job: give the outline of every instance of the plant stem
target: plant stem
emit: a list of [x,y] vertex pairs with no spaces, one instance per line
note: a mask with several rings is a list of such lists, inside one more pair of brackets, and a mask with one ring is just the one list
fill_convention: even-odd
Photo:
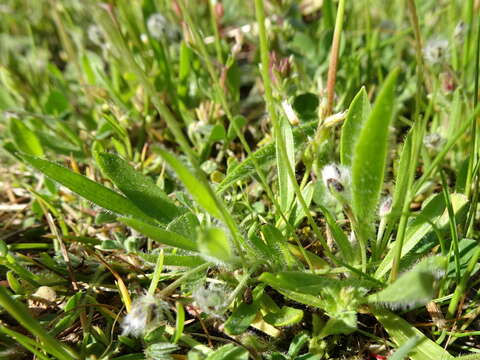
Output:
[[[471,186],[470,181],[474,178],[475,182],[471,205],[469,210],[471,221],[468,223],[467,236],[472,236],[473,228],[477,208],[479,192],[479,184],[480,180],[478,173],[474,174],[474,168],[478,163],[478,153],[477,130],[477,117],[473,117],[472,122],[472,130],[471,134],[472,138],[471,143],[471,151],[467,176],[466,193],[468,197],[471,190]],[[477,39],[476,46],[475,73],[474,98],[474,108],[476,108],[478,104],[479,91],[480,63],[480,21],[478,21]]]
[[480,248],[477,248],[469,262],[466,270],[460,282],[458,283],[452,298],[449,305],[447,313],[447,319],[450,319],[454,317],[459,303],[462,296],[464,296],[470,276],[480,257]]
[[216,50],[217,60],[220,64],[223,64],[223,60],[222,53],[219,31],[218,26],[218,20],[216,14],[215,8],[216,2],[215,0],[208,0],[209,4],[210,19],[215,41],[214,40]]
[[[268,112],[274,128],[275,138],[278,144],[278,148],[285,159],[288,158],[286,147],[285,140],[281,135],[280,125],[277,116],[269,71],[269,59],[268,42],[265,25],[265,16],[263,0],[255,0],[256,17],[259,27],[260,50],[261,60],[261,72],[264,85],[265,95]],[[286,170],[294,188],[295,193],[306,216],[308,221],[314,232],[324,249],[325,255],[335,262],[337,261],[328,246],[317,225],[311,215],[308,207],[304,199],[296,179],[294,171],[287,161]]]
[[209,59],[208,53],[204,43],[195,27],[186,7],[184,5],[183,0],[178,3],[181,6],[186,22],[189,26],[199,51],[204,59],[207,70],[209,73],[214,85],[214,89],[229,122],[233,127],[236,134],[252,162],[261,184],[267,195],[274,205],[277,213],[283,220],[291,232],[310,268],[313,270],[313,265],[304,250],[293,227],[289,222],[278,201],[273,192],[268,184],[267,178],[264,173],[253,154],[251,148],[233,116],[228,105],[227,99],[220,83],[219,78],[215,71],[214,67]]
[[330,56],[330,60],[329,65],[327,83],[327,102],[325,110],[322,118],[325,118],[331,114],[333,106],[335,91],[336,76],[338,64],[338,59],[341,36],[343,25],[345,4],[345,0],[339,0],[334,31]]
[[161,297],[165,297],[169,295],[179,286],[193,275],[206,269],[213,264],[207,262],[207,263],[202,264],[188,271],[181,275],[178,279],[174,281],[162,290],[161,290],[159,294]]
[[218,207],[222,216],[222,219],[229,229],[235,246],[240,257],[244,258],[244,253],[241,245],[244,243],[239,230],[233,218],[226,208],[224,203],[216,194],[211,187],[207,179],[198,162],[197,155],[191,147],[179,124],[169,109],[159,98],[154,87],[145,73],[138,64],[132,55],[118,29],[112,14],[103,9],[94,8],[95,12],[98,16],[99,22],[104,28],[114,46],[125,62],[136,75],[142,85],[150,96],[152,102],[158,112],[166,122],[170,131],[171,131],[182,150],[187,156],[193,168],[195,174],[205,187]]
[[410,215],[410,198],[416,195],[412,190],[415,177],[416,166],[418,162],[423,139],[423,135],[425,128],[425,118],[420,118],[420,111],[422,100],[423,78],[423,67],[422,44],[418,19],[414,0],[407,0],[410,20],[414,31],[416,52],[416,64],[417,88],[415,102],[415,106],[414,121],[417,123],[422,121],[417,128],[419,130],[415,135],[413,145],[410,165],[408,173],[407,191],[407,195],[404,201],[395,243],[395,255],[392,264],[392,268],[390,276],[390,282],[395,281],[398,275],[399,268],[408,219]]
[[163,268],[164,254],[163,249],[161,249],[156,263],[153,275],[148,291],[149,294],[152,295],[154,294],[158,284]]

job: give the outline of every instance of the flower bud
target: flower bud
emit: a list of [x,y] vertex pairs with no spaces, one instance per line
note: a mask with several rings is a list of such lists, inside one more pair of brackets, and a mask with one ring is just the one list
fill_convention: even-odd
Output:
[[393,199],[391,199],[393,198],[389,195],[382,199],[379,209],[379,213],[378,211],[380,217],[384,217],[388,215],[391,211]]
[[322,169],[322,178],[325,185],[330,191],[344,196],[349,193],[350,181],[350,172],[348,168],[344,166],[340,166],[335,164],[329,164]]

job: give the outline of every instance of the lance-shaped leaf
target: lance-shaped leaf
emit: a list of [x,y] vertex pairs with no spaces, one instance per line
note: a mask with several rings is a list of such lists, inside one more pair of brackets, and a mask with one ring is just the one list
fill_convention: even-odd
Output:
[[175,205],[159,187],[154,183],[152,179],[135,170],[129,163],[116,155],[108,153],[101,153],[96,157],[98,164],[103,172],[125,195],[129,199],[140,209],[150,216],[164,223],[168,223],[186,211]]
[[341,163],[346,166],[351,166],[355,146],[363,126],[370,114],[371,108],[365,88],[363,86],[352,101],[348,110],[347,116],[342,127],[340,145],[340,153]]
[[383,184],[387,155],[389,127],[393,117],[395,86],[398,73],[398,69],[391,72],[381,89],[372,111],[369,117],[363,126],[355,146],[352,164],[352,205],[355,216],[363,226],[369,226],[375,213]]
[[11,118],[9,124],[9,130],[15,145],[19,151],[35,156],[43,156],[44,152],[40,141],[34,132],[27,127],[21,120],[15,118]]
[[64,167],[55,163],[25,154],[21,154],[22,158],[33,167],[67,188],[95,204],[107,210],[123,215],[130,216],[148,221],[154,221],[143,212],[128,199],[112,190],[81,175],[71,171]]
[[223,262],[227,263],[233,260],[233,251],[228,240],[226,235],[221,228],[209,228],[199,232],[198,237],[198,247],[201,253],[209,258],[212,257]]

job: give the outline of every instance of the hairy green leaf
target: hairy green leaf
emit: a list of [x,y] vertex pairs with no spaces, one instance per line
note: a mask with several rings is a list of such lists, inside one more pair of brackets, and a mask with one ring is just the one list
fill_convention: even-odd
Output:
[[439,257],[430,257],[425,259],[416,265],[410,270],[403,274],[394,282],[379,292],[371,295],[367,298],[369,302],[381,304],[390,308],[408,308],[428,303],[433,298],[434,292],[434,281],[445,273],[446,263],[446,258],[437,256]]
[[365,88],[363,86],[352,101],[348,110],[347,116],[342,127],[340,145],[340,153],[341,163],[346,166],[351,166],[355,146],[363,126],[370,114],[371,108]]
[[163,223],[168,223],[185,212],[185,210],[175,205],[159,187],[154,183],[152,179],[135,170],[129,163],[116,155],[108,153],[102,153],[97,155],[97,161],[102,171],[125,195],[132,202],[145,213]]
[[22,158],[33,167],[46,175],[84,198],[105,209],[118,214],[130,216],[145,220],[153,220],[126,198],[112,190],[81,175],[73,172],[62,166],[49,161],[25,154],[21,154]]
[[352,163],[352,207],[355,215],[362,226],[370,227],[371,221],[375,213],[383,184],[384,175],[387,158],[387,154],[389,127],[393,116],[395,88],[396,80],[398,73],[398,69],[391,72],[381,89],[372,111],[362,128],[355,146]]

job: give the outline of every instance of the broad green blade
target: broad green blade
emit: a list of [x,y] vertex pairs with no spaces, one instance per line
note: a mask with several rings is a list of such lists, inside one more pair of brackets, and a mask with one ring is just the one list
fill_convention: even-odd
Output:
[[371,108],[365,88],[363,86],[352,101],[348,110],[347,116],[342,127],[340,145],[340,153],[341,163],[346,166],[351,166],[355,146],[363,126],[370,114]]
[[413,337],[419,337],[420,339],[417,345],[411,351],[409,357],[413,360],[448,360],[454,358],[450,354],[439,345],[428,338],[420,331],[411,325],[402,318],[384,309],[373,307],[372,312],[373,314],[385,328],[394,342],[399,346],[401,346],[407,342]]
[[168,163],[196,201],[199,204],[212,215],[218,219],[223,219],[223,218],[215,200],[212,195],[202,182],[198,180],[196,176],[180,161],[174,156],[168,152],[162,149],[156,149],[167,163]]
[[163,223],[168,223],[186,211],[175,205],[159,187],[154,183],[152,179],[135,170],[128,162],[116,155],[108,153],[102,153],[97,155],[97,161],[102,171],[125,195],[132,202],[145,213]]
[[248,360],[249,356],[247,350],[244,348],[236,346],[232,344],[228,344],[221,347],[216,350],[208,356],[205,360],[226,360],[224,359],[233,360]]
[[249,304],[243,302],[234,310],[230,316],[226,321],[224,325],[226,332],[230,335],[239,335],[246,331],[250,325],[254,320],[259,310],[259,306],[258,302],[256,302]]
[[44,152],[40,141],[34,132],[27,127],[21,120],[15,118],[11,118],[9,124],[9,130],[15,145],[19,151],[30,155],[37,156],[43,156]]
[[294,198],[294,186],[288,174],[288,166],[295,172],[295,152],[293,136],[291,127],[287,119],[282,117],[280,120],[280,133],[276,136],[281,136],[284,140],[287,154],[285,158],[279,148],[279,141],[275,141],[276,147],[276,157],[279,191],[279,201],[281,209],[284,213],[287,212]]
[[178,248],[193,251],[197,251],[197,246],[195,242],[182,236],[182,235],[169,231],[163,229],[157,226],[149,224],[137,219],[121,217],[118,220],[127,225],[146,236],[159,243]]
[[25,154],[21,154],[22,158],[32,166],[46,175],[84,198],[105,209],[121,215],[130,216],[148,221],[152,220],[129,200],[116,192],[79,174],[73,172],[62,166],[49,161]]
[[276,327],[291,326],[301,321],[303,318],[304,313],[303,310],[287,306],[283,306],[282,308],[275,312],[270,312],[264,316],[264,320],[268,323]]
[[228,240],[226,235],[222,229],[218,228],[208,228],[200,232],[197,240],[198,244],[198,248],[200,252],[204,255],[208,257],[212,257],[223,262],[227,263],[233,261],[233,251]]
[[384,175],[387,158],[389,127],[393,117],[395,88],[396,81],[398,73],[398,69],[391,72],[381,89],[372,111],[368,119],[363,126],[355,146],[352,163],[352,205],[355,216],[364,228],[370,227],[372,219],[376,211],[378,202],[383,185]]

